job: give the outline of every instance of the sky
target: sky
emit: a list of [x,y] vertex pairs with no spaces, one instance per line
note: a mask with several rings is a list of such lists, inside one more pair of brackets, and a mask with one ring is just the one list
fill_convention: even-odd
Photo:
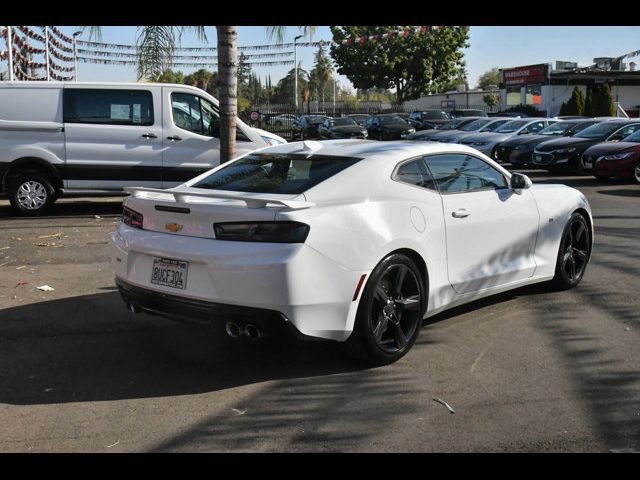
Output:
[[[516,27],[502,26],[471,26],[470,31],[470,46],[464,50],[470,87],[474,89],[481,74],[494,67],[505,68],[540,63],[551,63],[555,66],[555,60],[574,61],[581,65],[590,65],[595,57],[614,57],[640,49],[640,27],[623,26],[603,27],[554,26],[550,27],[520,26]],[[136,81],[135,66],[102,65],[78,63],[79,81]],[[265,26],[239,26],[238,31],[238,46],[276,43],[269,39]],[[102,43],[113,43],[134,44],[136,40],[136,27],[104,26],[102,30]],[[263,78],[270,74],[274,84],[293,66],[253,67],[253,71]],[[310,70],[314,62],[313,57],[318,48],[298,47],[298,58],[305,70]],[[196,39],[194,34],[187,33],[182,37],[181,47],[202,47],[207,45]],[[318,26],[312,41],[330,40],[332,35],[328,26]],[[293,38],[301,33],[297,27],[287,27],[284,42],[293,42]],[[205,27],[210,42],[215,43],[215,27]],[[61,26],[59,30],[70,36],[78,28]],[[353,87],[345,76],[338,76],[338,84]],[[640,57],[626,60],[640,64]],[[194,69],[177,68],[190,74]],[[1,70],[6,70],[6,62],[2,62]],[[86,40],[88,33],[78,37]],[[257,50],[245,53],[265,53]],[[5,48],[0,44],[0,50]]]

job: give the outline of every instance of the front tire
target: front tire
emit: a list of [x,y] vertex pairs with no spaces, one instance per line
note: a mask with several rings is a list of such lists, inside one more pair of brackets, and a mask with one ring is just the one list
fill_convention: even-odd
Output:
[[640,161],[634,166],[633,178],[636,184],[640,184]]
[[31,216],[38,216],[53,204],[56,198],[56,192],[49,179],[38,173],[25,173],[20,175],[12,181],[9,190],[9,198],[11,205],[19,211],[22,215]]
[[567,223],[564,229],[558,253],[555,276],[552,281],[552,286],[559,290],[566,290],[577,286],[584,274],[591,254],[591,232],[588,224],[584,216],[579,213],[574,213]]
[[376,366],[390,364],[402,358],[411,348],[418,337],[426,307],[425,289],[422,274],[411,259],[402,254],[392,254],[384,259],[371,274],[362,295],[355,320],[354,330],[346,343],[347,351],[350,355],[367,364]]

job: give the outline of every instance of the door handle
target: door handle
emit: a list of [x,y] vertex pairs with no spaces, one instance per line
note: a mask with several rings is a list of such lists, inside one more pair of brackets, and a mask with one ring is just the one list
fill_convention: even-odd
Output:
[[156,135],[152,133],[147,133],[140,135],[144,138],[150,139],[153,138],[157,138],[157,135]]
[[181,141],[182,139],[182,138],[176,135],[177,136],[171,136],[167,137],[168,140],[173,141]]
[[470,212],[464,208],[461,208],[452,212],[452,216],[456,218],[464,218],[470,215],[472,213]]

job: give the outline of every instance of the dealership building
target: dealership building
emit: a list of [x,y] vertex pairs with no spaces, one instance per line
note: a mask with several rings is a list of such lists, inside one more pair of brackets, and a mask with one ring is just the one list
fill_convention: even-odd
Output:
[[562,104],[570,99],[573,89],[577,86],[586,97],[588,88],[597,84],[609,83],[617,109],[617,116],[638,117],[640,110],[640,71],[636,70],[634,62],[624,63],[619,58],[596,58],[593,65],[586,67],[580,67],[574,62],[557,61],[553,70],[551,64],[539,64],[500,69],[500,83],[495,89],[448,92],[443,94],[429,95],[404,103],[405,111],[440,108],[447,110],[469,108],[489,110],[483,99],[488,94],[494,95],[498,101],[498,106],[492,111],[502,111],[521,105],[529,105],[538,109],[541,116],[558,116]]

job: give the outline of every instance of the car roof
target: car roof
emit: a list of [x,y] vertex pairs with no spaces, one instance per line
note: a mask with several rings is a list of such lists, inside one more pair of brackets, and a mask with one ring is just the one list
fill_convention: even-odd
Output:
[[[332,140],[296,142],[270,147],[255,153],[283,154],[298,154],[307,152],[311,155],[316,155],[365,158],[383,154],[389,158],[405,158],[432,153],[444,153],[452,151],[462,151],[477,154],[478,152],[473,148],[458,144],[447,144],[432,142],[418,142],[402,140],[382,142],[370,140],[350,140]],[[310,147],[305,150],[305,146]]]

